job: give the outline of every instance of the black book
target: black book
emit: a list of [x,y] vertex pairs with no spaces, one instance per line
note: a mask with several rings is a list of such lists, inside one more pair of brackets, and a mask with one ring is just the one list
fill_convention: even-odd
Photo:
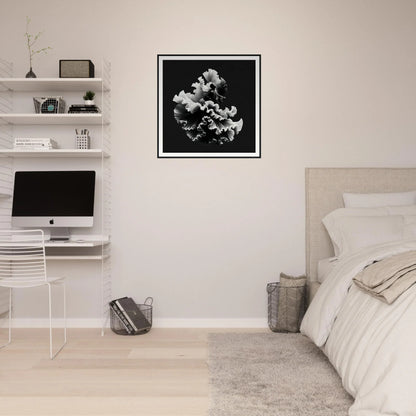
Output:
[[141,332],[150,329],[151,326],[149,322],[136,304],[133,299],[128,297],[126,297],[115,300],[115,304],[119,307],[120,310],[124,315],[133,329],[135,333]]
[[120,310],[119,308],[115,303],[115,301],[112,301],[109,303],[110,307],[117,316],[119,320],[128,333],[128,334],[132,334],[135,332],[127,319],[124,315]]
[[76,108],[69,108],[68,113],[98,113],[101,111],[97,108],[84,108],[78,107]]

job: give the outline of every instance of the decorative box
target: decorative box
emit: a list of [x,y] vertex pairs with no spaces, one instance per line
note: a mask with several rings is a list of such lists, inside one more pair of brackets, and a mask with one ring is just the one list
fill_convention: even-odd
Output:
[[94,65],[91,60],[59,60],[59,78],[94,78],[95,74],[95,69]]

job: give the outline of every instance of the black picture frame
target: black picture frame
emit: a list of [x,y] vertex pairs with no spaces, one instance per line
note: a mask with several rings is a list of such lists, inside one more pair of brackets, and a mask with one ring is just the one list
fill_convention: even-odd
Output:
[[158,123],[157,158],[261,158],[261,102],[261,54],[211,54],[207,55],[187,54],[157,54],[157,74],[158,82],[157,89]]

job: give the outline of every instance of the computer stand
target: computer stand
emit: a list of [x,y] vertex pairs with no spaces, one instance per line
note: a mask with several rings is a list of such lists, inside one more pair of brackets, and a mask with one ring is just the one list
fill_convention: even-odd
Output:
[[58,227],[56,228],[50,228],[50,240],[53,241],[68,241],[70,238],[70,233],[69,228],[65,227]]

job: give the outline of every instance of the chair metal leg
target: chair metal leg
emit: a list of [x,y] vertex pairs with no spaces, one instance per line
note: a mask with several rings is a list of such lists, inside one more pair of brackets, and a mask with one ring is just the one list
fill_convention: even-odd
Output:
[[64,326],[64,344],[66,344],[67,340],[67,331],[66,312],[66,286],[64,281],[62,282],[63,290],[63,308]]
[[11,326],[12,310],[12,288],[9,288],[9,301],[8,320],[9,324],[8,333],[8,342],[2,345],[0,345],[0,348],[2,348],[10,344],[11,342],[11,332],[12,324]]
[[63,292],[64,300],[63,298],[64,326],[64,341],[55,353],[53,353],[53,347],[52,324],[52,302],[51,289],[51,285],[50,283],[46,284],[48,285],[49,303],[49,313],[50,335],[50,359],[54,359],[57,355],[63,348],[67,341],[66,328],[66,297],[65,284],[62,280],[62,282],[58,282],[57,284],[61,284],[63,287]]
[[11,339],[12,323],[12,288],[9,288],[9,337],[8,344],[11,343]]

